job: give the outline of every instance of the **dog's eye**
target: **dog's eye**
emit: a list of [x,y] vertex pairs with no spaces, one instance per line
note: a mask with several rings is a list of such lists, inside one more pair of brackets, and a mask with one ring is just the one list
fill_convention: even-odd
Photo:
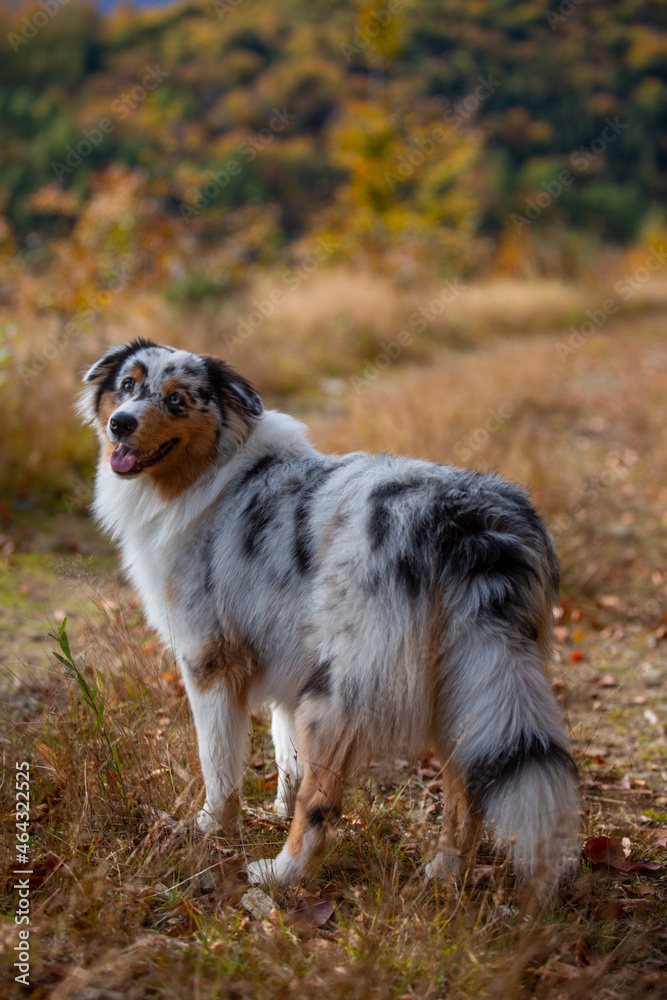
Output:
[[134,387],[134,380],[130,378],[126,378],[121,383],[121,391],[126,392],[131,392]]
[[177,393],[173,393],[169,395],[167,400],[168,404],[173,407],[179,407],[184,405],[185,401],[181,395]]

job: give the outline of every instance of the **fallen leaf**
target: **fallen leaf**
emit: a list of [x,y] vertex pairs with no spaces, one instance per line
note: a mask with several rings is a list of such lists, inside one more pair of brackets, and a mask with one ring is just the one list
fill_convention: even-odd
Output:
[[588,839],[584,845],[584,856],[595,868],[599,866],[626,872],[635,871],[656,871],[661,869],[661,863],[649,861],[632,861],[629,857],[631,846],[628,838],[611,838],[603,836]]
[[321,901],[310,905],[299,907],[285,914],[284,919],[285,924],[289,925],[297,923],[304,924],[316,927],[323,927],[334,914],[334,906],[330,901],[326,900]]
[[650,841],[656,846],[667,847],[667,829],[658,829],[650,831]]
[[603,865],[620,870],[624,870],[627,860],[621,839],[615,838],[610,838],[605,835],[588,839],[584,845],[584,856],[593,866]]
[[627,871],[657,871],[661,869],[661,864],[657,862],[645,861],[633,861],[627,860],[624,870]]
[[580,977],[580,970],[576,967],[558,960],[555,960],[552,964],[552,968],[537,970],[541,976],[552,979],[557,982],[570,980]]

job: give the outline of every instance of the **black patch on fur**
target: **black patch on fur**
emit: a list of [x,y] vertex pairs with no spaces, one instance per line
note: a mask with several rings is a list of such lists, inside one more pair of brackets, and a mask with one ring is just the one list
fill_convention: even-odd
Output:
[[396,577],[398,582],[406,591],[409,598],[415,600],[420,596],[422,589],[428,578],[427,573],[427,567],[424,566],[422,561],[407,555],[403,555],[398,558],[396,565]]
[[311,695],[315,697],[325,697],[330,695],[331,691],[331,669],[332,665],[330,660],[324,660],[314,670],[310,677],[301,689],[298,696],[300,701],[305,695]]
[[424,500],[418,504],[413,504],[404,519],[403,529],[400,534],[398,551],[392,562],[395,581],[411,601],[416,601],[433,583],[441,536],[447,532],[452,519],[451,503],[445,498],[433,497],[432,493],[434,482],[430,477],[419,480],[415,479],[397,483],[388,483],[375,490],[375,511],[369,526],[371,530],[371,547],[376,550],[384,543],[391,529],[392,503],[395,497],[404,497],[406,490],[420,489],[424,491]]
[[[201,380],[201,370],[194,364],[186,360],[180,365],[180,371],[194,380]],[[166,375],[166,368],[165,373]]]
[[336,463],[328,466],[316,466],[309,475],[307,482],[302,486],[299,498],[294,511],[294,557],[298,570],[302,575],[306,575],[311,571],[315,554],[312,533],[309,523],[313,501],[317,492],[324,486],[329,478],[340,466]]
[[336,822],[340,817],[340,810],[338,806],[334,805],[326,809],[316,807],[310,810],[307,815],[307,822],[312,827],[322,827],[328,822],[332,821]]
[[262,475],[275,466],[285,461],[284,456],[276,453],[267,453],[255,462],[239,479],[234,486],[234,493],[238,494],[242,493],[247,485],[255,478]]
[[263,411],[261,398],[249,381],[221,359],[207,355],[202,355],[201,359],[205,367],[207,380],[210,388],[210,396],[215,399],[223,417],[231,399],[232,405],[247,417],[259,417]]
[[326,820],[325,813],[319,808],[315,808],[310,810],[307,816],[307,821],[310,826],[317,827],[322,827]]
[[262,548],[269,528],[279,512],[279,497],[274,494],[265,494],[262,490],[258,490],[251,498],[241,514],[244,531],[242,544],[244,553],[248,558],[258,555]]
[[213,572],[213,556],[212,552],[213,534],[211,530],[208,534],[204,542],[203,551],[203,559],[205,568],[204,579],[204,589],[206,593],[210,593],[214,587]]
[[484,814],[490,800],[501,787],[518,778],[525,767],[532,763],[542,766],[551,766],[560,770],[564,770],[576,778],[577,772],[575,762],[567,750],[543,736],[536,734],[522,734],[514,743],[494,758],[483,758],[470,767],[467,779],[468,788],[473,808]]
[[376,486],[369,495],[368,500],[371,507],[368,523],[368,530],[372,551],[376,551],[384,542],[390,531],[392,518],[390,502],[404,493],[425,486],[424,479],[413,479],[398,481],[389,481]]

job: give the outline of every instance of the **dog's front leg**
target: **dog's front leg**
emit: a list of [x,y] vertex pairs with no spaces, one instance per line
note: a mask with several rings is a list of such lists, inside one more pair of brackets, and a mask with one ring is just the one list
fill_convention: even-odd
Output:
[[242,778],[249,725],[245,705],[231,686],[223,678],[219,678],[204,690],[195,683],[186,683],[196,728],[201,766],[206,789],[206,801],[197,818],[199,828],[203,833],[220,825],[228,828],[234,826],[239,817],[238,788]]

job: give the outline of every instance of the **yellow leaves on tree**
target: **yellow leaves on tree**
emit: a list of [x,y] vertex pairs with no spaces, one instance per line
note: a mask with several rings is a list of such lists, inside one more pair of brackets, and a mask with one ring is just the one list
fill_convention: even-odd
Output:
[[409,264],[435,263],[442,270],[464,271],[480,261],[481,241],[475,236],[481,205],[478,183],[482,139],[478,132],[448,124],[446,115],[426,121],[385,111],[378,102],[353,101],[348,104],[343,115],[328,131],[329,155],[344,176],[330,208],[321,217],[319,235],[326,234],[337,242],[339,255],[348,258],[362,257],[371,264],[388,263],[399,271]]

